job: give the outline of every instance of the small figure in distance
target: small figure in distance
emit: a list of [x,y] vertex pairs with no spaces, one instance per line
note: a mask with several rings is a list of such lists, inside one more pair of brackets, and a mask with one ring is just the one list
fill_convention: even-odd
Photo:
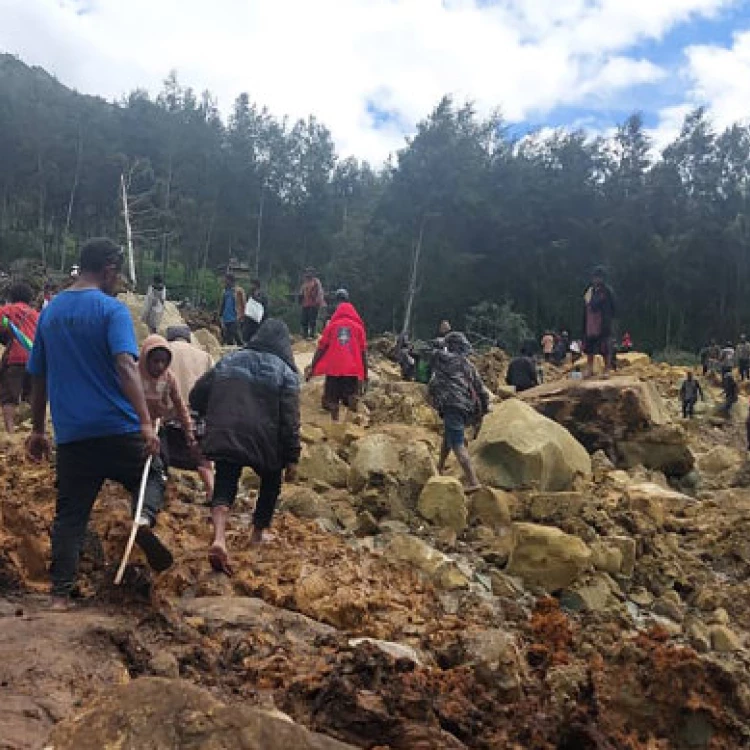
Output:
[[701,385],[694,377],[692,371],[687,371],[686,378],[683,382],[680,388],[680,397],[682,408],[682,414],[684,419],[691,418],[694,416],[694,409],[699,397],[703,402],[704,396]]

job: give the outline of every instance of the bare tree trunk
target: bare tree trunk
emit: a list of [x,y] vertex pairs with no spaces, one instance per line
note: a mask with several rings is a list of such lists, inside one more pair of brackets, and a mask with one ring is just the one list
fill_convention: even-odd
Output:
[[[173,157],[170,149],[168,165],[168,173],[166,186],[165,203],[164,208],[165,216],[163,221],[165,221],[170,210],[171,200],[171,190],[173,175]],[[162,274],[166,277],[168,261],[169,232],[163,229],[162,238]]]
[[257,279],[259,276],[259,269],[261,250],[262,224],[263,222],[264,198],[264,187],[261,186],[258,215],[257,220],[257,241],[254,266],[254,274]]
[[128,259],[129,273],[132,285],[135,289],[136,283],[136,274],[132,235],[132,230],[130,220],[128,201],[128,196],[124,176],[121,172],[121,192],[123,211],[123,215],[125,223],[127,248],[128,252]]
[[198,305],[200,296],[203,292],[203,279],[207,268],[208,260],[212,239],[214,225],[216,217],[216,203],[214,207],[207,231],[202,262],[194,293],[194,304]]
[[75,199],[80,179],[80,173],[82,158],[83,145],[82,130],[79,122],[78,133],[75,174],[69,198],[63,235],[60,271],[64,271],[66,259],[67,241],[69,234],[74,204]]
[[38,229],[40,237],[42,262],[46,271],[46,251],[44,214],[45,216],[45,194],[43,176],[43,168],[41,150],[37,149],[37,166],[38,188]]
[[423,242],[425,226],[427,217],[424,216],[421,222],[418,238],[412,256],[412,264],[411,266],[404,321],[401,333],[404,334],[410,329],[414,302],[417,290],[417,282],[419,263]]

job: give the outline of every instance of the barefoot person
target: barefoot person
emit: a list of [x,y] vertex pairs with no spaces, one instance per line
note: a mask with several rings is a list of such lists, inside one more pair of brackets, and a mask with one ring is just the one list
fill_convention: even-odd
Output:
[[465,430],[467,426],[475,426],[478,432],[482,419],[489,411],[489,401],[486,390],[475,366],[467,359],[472,347],[463,333],[453,331],[445,337],[446,351],[437,351],[432,361],[433,375],[429,385],[430,400],[444,421],[444,433],[438,468],[443,473],[449,453],[453,451],[464,472],[468,492],[476,491],[480,486],[466,446]]
[[594,375],[594,363],[596,355],[601,355],[604,361],[604,375],[608,377],[612,364],[612,348],[611,341],[613,320],[615,315],[615,303],[613,291],[605,282],[605,271],[600,267],[594,270],[591,283],[584,295],[584,313],[583,317],[584,343],[584,352],[587,356],[587,378]]
[[[54,606],[64,609],[74,591],[80,553],[93,505],[105,479],[121,483],[136,499],[147,454],[158,455],[159,445],[144,396],[137,363],[138,351],[131,317],[126,306],[112,297],[124,259],[121,249],[108,239],[91,239],[81,249],[80,272],[73,285],[56,296],[41,314],[28,367],[33,380],[32,403],[33,431],[26,444],[30,459],[40,461],[50,454],[50,443],[44,429],[48,396],[57,446],[56,468],[58,497],[52,532],[52,592]],[[147,492],[136,539],[154,570],[164,570],[172,564],[172,556],[151,530],[162,503],[161,492]]]
[[206,433],[202,443],[203,454],[215,461],[216,471],[211,513],[214,526],[214,538],[209,553],[209,561],[214,570],[232,575],[226,541],[226,520],[235,500],[243,467],[249,466],[260,476],[260,488],[253,519],[253,528],[250,543],[255,546],[263,541],[265,530],[270,527],[281,488],[284,470],[288,481],[293,481],[300,454],[299,422],[300,418],[299,379],[293,356],[288,328],[282,321],[270,319],[262,324],[255,335],[243,349],[225,356],[214,369],[200,378],[190,394],[191,407],[206,418]]

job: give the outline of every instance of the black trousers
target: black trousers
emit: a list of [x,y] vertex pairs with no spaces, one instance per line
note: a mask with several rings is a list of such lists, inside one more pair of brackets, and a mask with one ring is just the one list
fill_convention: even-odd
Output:
[[683,401],[682,404],[683,418],[692,418],[694,415],[694,410],[697,399],[691,398]]
[[302,335],[306,338],[314,338],[317,331],[317,322],[319,311],[318,307],[302,307],[301,320]]
[[234,322],[222,322],[222,336],[224,345],[229,346],[235,345],[242,346],[243,342],[239,325],[236,321]]
[[[265,529],[270,527],[282,486],[282,470],[259,473],[260,481],[260,488],[253,519],[253,526],[259,529]],[[218,460],[215,464],[215,484],[211,507],[223,506],[231,508],[235,502],[243,466],[232,462]]]
[[750,380],[750,360],[740,359],[738,363],[739,374],[741,381]]
[[[57,487],[58,493],[55,517],[52,529],[52,594],[60,596],[69,595],[74,588],[81,550],[93,505],[105,480],[112,480],[122,485],[131,494],[134,513],[146,458],[143,439],[139,433],[95,438],[59,445],[57,449]],[[153,524],[163,505],[166,482],[166,465],[159,456],[152,461],[144,497],[143,514]]]

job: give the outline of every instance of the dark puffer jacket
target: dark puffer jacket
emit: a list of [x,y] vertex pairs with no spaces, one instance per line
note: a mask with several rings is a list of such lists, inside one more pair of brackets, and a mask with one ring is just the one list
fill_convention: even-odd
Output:
[[454,409],[462,413],[469,423],[477,423],[489,410],[489,399],[480,376],[472,363],[466,358],[472,348],[463,334],[454,331],[446,336],[445,341],[448,351],[437,351],[432,360],[432,377],[429,384],[430,401],[441,415],[448,409]]
[[206,433],[201,445],[204,455],[213,460],[224,460],[250,467],[259,472],[276,471],[299,461],[300,449],[299,426],[299,377],[295,366],[287,327],[282,321],[270,319],[263,323],[247,347],[224,357],[211,371],[199,379],[190,394],[190,405],[200,414],[206,416]]

